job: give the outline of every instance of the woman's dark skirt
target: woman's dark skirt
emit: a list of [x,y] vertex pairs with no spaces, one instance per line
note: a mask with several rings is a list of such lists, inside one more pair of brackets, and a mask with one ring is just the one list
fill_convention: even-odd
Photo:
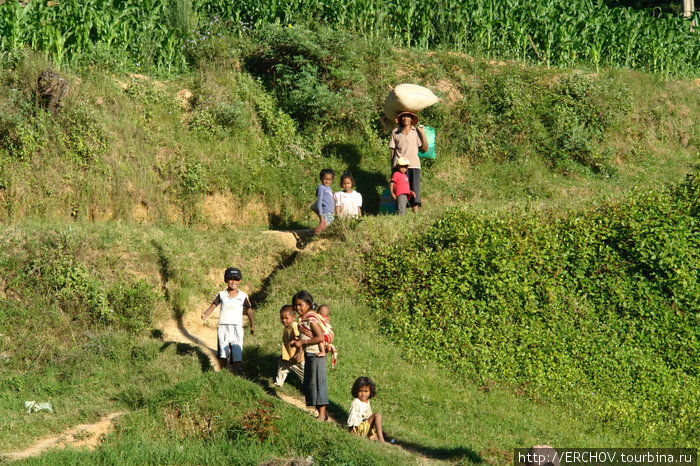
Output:
[[322,357],[318,357],[312,353],[305,353],[305,361],[303,389],[307,406],[324,406],[329,404],[329,400],[328,395],[326,379],[326,356]]

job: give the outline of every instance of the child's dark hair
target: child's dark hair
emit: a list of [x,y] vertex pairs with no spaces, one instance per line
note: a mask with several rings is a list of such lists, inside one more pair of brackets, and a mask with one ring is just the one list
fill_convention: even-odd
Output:
[[311,310],[315,310],[317,308],[316,304],[313,300],[313,298],[309,292],[305,290],[301,290],[294,295],[292,299],[292,304],[294,304],[294,301],[298,299],[307,303],[308,303]]
[[355,184],[354,179],[352,173],[348,170],[347,170],[343,172],[340,178],[340,182],[342,185],[343,180],[347,178],[348,180],[349,178],[354,188]]
[[354,383],[352,387],[351,392],[353,398],[358,398],[358,393],[361,387],[368,386],[370,389],[370,393],[369,398],[373,398],[376,394],[376,388],[374,382],[370,378],[362,376],[358,378]]
[[294,316],[295,314],[292,306],[290,305],[283,305],[280,310],[280,314],[288,314]]
[[322,181],[325,175],[330,174],[333,178],[335,175],[335,174],[333,170],[329,168],[325,168],[320,171],[319,178]]

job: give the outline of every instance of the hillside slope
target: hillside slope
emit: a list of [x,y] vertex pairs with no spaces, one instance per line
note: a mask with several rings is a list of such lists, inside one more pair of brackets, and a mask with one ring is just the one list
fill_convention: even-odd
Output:
[[438,159],[423,170],[426,206],[468,203],[494,208],[509,202],[569,206],[593,198],[617,197],[632,186],[653,186],[678,180],[693,167],[700,145],[700,94],[697,80],[661,80],[655,76],[625,71],[588,73],[477,59],[456,53],[393,50],[389,44],[336,31],[268,27],[255,35],[233,41],[190,74],[160,80],[137,74],[124,74],[90,68],[64,72],[73,89],[55,117],[35,108],[36,80],[40,71],[52,65],[31,54],[0,63],[0,217],[5,222],[29,219],[98,221],[213,226],[299,227],[313,225],[309,206],[321,167],[353,171],[368,213],[377,213],[380,193],[387,183],[387,137],[377,121],[388,89],[401,82],[413,82],[432,88],[444,101],[421,114],[421,122],[436,128]]
[[[312,456],[320,464],[402,464],[422,460],[464,464],[512,464],[513,448],[545,443],[570,447],[607,446],[692,445],[697,437],[692,402],[698,398],[694,361],[697,285],[698,200],[670,201],[700,159],[700,82],[627,71],[573,71],[472,57],[456,52],[397,49],[385,41],[331,29],[270,26],[237,37],[224,36],[185,74],[148,76],[93,62],[60,69],[73,88],[56,115],[37,107],[35,82],[40,71],[56,66],[30,51],[0,57],[0,420],[2,453],[25,448],[38,440],[117,411],[125,413],[94,451],[51,451],[29,463],[283,463]],[[278,400],[270,383],[276,367],[281,330],[278,311],[300,289],[309,289],[319,303],[330,304],[341,360],[329,374],[330,409],[336,420],[346,417],[352,382],[360,375],[372,376],[380,390],[371,405],[384,416],[386,429],[404,448],[374,444],[315,420]],[[604,329],[618,308],[641,310],[650,301],[655,314],[640,320],[659,342],[646,341],[639,368],[654,368],[644,374],[614,372],[624,390],[591,393],[537,389],[526,377],[545,384],[544,362],[526,361],[524,347],[556,359],[558,352],[522,337],[517,355],[508,343],[517,322],[551,331],[560,318],[567,328]],[[375,215],[388,177],[387,136],[377,123],[388,88],[403,81],[431,87],[444,101],[421,114],[421,122],[437,128],[438,159],[423,166],[421,214],[401,217]],[[210,355],[199,345],[174,340],[162,331],[164,323],[193,324],[221,286],[222,270],[239,265],[256,308],[256,335],[246,339],[244,379],[211,370]],[[316,226],[310,208],[321,167],[352,171],[365,201],[361,222],[338,222],[311,242],[302,233],[294,245],[266,232],[269,228],[297,230]],[[635,342],[616,335],[626,353],[596,360],[596,350],[610,351],[609,342],[591,340],[582,346],[597,378],[580,385],[595,390],[603,374],[638,356]],[[469,339],[451,339],[443,325],[468,313],[474,318],[458,325],[475,330]],[[52,401],[56,413],[23,413],[26,400]],[[559,382],[575,384],[584,371],[558,372]],[[637,384],[647,384],[641,405],[627,398]],[[651,405],[664,415],[652,424],[639,411]],[[403,337],[413,329],[430,332],[421,342]],[[299,398],[299,385],[292,380],[281,393]],[[633,315],[624,328],[639,330]],[[647,254],[654,246],[671,256]],[[437,319],[429,312],[456,311]],[[600,283],[610,286],[596,299]]]

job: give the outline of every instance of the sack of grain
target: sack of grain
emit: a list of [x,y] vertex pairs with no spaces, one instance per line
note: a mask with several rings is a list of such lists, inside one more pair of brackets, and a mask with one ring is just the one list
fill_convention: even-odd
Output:
[[415,84],[399,84],[389,92],[384,105],[384,111],[386,118],[393,122],[398,114],[405,111],[409,112],[416,113],[436,103],[440,100],[433,92],[426,88]]

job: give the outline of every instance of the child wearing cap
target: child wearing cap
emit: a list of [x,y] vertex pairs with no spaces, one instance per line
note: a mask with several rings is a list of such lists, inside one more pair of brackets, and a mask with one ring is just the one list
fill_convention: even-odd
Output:
[[409,162],[405,157],[400,157],[396,162],[396,171],[393,173],[389,187],[392,198],[397,201],[398,214],[403,216],[406,212],[406,207],[411,198],[415,197],[415,193],[410,188],[408,175],[406,173],[409,166]]
[[220,306],[219,320],[217,332],[218,359],[221,368],[225,368],[228,362],[231,362],[230,368],[233,373],[241,373],[243,337],[242,316],[244,309],[249,319],[251,336],[254,334],[253,312],[250,301],[246,293],[238,289],[242,278],[241,272],[238,268],[230,267],[225,270],[224,279],[227,285],[227,289],[219,292],[210,305],[201,316],[203,322],[216,307]]
[[410,189],[414,194],[410,200],[409,204],[414,212],[417,212],[419,206],[421,206],[420,187],[420,178],[421,168],[420,159],[418,153],[419,148],[424,151],[428,150],[428,145],[423,126],[418,124],[418,116],[410,112],[402,112],[396,118],[397,128],[392,131],[389,146],[391,150],[392,172],[396,170],[398,158],[405,158],[409,163],[407,170]]

